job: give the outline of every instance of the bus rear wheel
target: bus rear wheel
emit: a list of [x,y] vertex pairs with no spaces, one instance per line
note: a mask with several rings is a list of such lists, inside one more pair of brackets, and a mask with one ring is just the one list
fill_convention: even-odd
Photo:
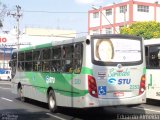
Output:
[[54,90],[51,90],[48,95],[48,104],[50,112],[53,112],[54,113],[58,111],[56,103],[55,95],[53,91]]
[[25,101],[25,97],[23,95],[22,87],[20,85],[18,88],[18,95],[19,99],[23,102]]

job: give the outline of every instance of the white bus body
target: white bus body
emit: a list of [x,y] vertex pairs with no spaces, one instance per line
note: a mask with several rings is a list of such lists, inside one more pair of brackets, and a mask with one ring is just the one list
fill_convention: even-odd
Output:
[[146,97],[150,99],[160,100],[160,38],[158,39],[156,39],[144,40],[145,47],[146,63],[147,67],[146,65],[146,80],[147,86]]
[[[18,57],[18,65],[16,65],[17,60],[16,55],[17,55],[16,51],[13,52],[12,59],[12,73],[13,77],[12,82],[12,90],[14,93],[18,93],[21,98],[27,97],[44,102],[48,103],[51,111],[55,111],[56,107],[54,106],[60,106],[80,108],[103,107],[108,106],[131,105],[141,104],[146,102],[145,89],[145,61],[143,40],[141,37],[121,35],[109,35],[95,35],[74,39],[69,40],[61,42],[55,42],[32,47],[25,48],[19,50]],[[55,103],[54,105],[50,103]]]

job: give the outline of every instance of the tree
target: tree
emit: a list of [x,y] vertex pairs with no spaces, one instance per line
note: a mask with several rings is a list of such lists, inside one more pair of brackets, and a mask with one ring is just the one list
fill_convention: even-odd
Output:
[[5,4],[2,4],[0,1],[0,28],[4,26],[3,25],[2,22],[5,15],[7,11],[6,8],[7,8]]
[[144,39],[159,38],[160,38],[160,23],[158,22],[152,21],[148,21],[150,22],[136,22],[131,25],[128,27],[124,27],[120,30],[120,34],[123,34],[134,35],[143,37]]

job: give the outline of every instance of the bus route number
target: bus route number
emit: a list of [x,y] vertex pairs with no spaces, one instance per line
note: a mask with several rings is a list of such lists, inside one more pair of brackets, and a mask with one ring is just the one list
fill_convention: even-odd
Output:
[[81,83],[80,79],[75,79],[74,82],[74,84],[80,84]]

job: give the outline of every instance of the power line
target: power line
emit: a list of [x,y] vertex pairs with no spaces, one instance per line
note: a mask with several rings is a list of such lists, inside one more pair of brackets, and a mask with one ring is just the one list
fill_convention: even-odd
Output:
[[47,35],[31,35],[34,36],[42,36],[55,37],[64,37],[68,35],[81,34],[87,33],[86,34],[89,32],[77,32],[79,33],[74,32],[76,33],[71,33],[63,34],[53,35],[55,34]]
[[22,12],[26,12],[35,13],[47,13],[51,14],[55,13],[53,14],[58,13],[63,13],[61,14],[65,13],[69,14],[74,13],[78,14],[76,13],[81,14],[87,14],[87,12],[80,12],[68,11],[69,12],[63,11],[34,11],[26,10],[22,10]]

